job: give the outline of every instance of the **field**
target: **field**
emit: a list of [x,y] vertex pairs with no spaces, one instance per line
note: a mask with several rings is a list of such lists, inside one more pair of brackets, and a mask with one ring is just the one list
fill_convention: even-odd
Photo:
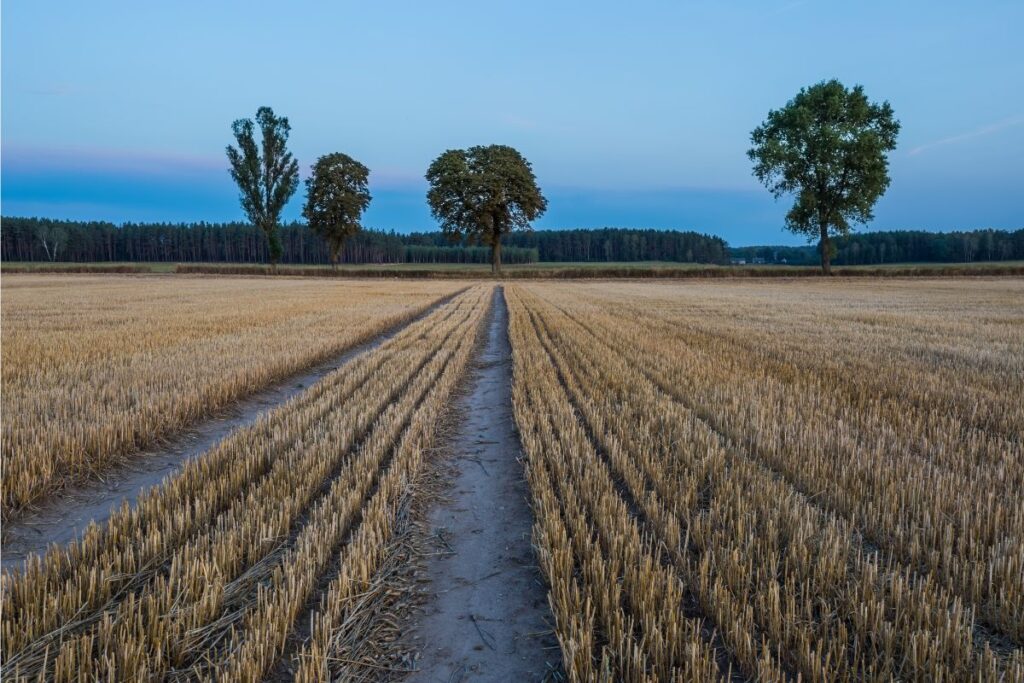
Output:
[[975,284],[926,282],[764,285],[732,284],[657,287],[521,286],[510,290],[512,339],[516,355],[516,413],[526,450],[537,518],[536,543],[553,592],[551,601],[570,679],[597,680],[607,671],[624,680],[729,677],[775,680],[1022,680],[1024,670],[1024,508],[1019,504],[1024,485],[1024,288],[1020,281]]
[[125,455],[253,390],[377,335],[386,328],[407,320],[460,287],[457,283],[398,285],[383,290],[368,284],[328,285],[297,282],[275,285],[253,281],[177,278],[171,283],[166,278],[62,277],[40,275],[9,277],[4,280],[2,318],[3,454],[4,468],[2,508],[4,519],[54,490],[96,474]]
[[[81,482],[118,472],[144,444],[168,439],[249,393],[374,339],[319,381],[267,410],[67,544],[31,558],[3,576],[2,669],[4,680],[427,680],[415,653],[473,642],[465,658],[429,671],[444,680],[512,677],[499,623],[547,622],[558,647],[542,651],[535,632],[513,635],[536,679],[581,681],[962,681],[1024,681],[1024,280],[1016,278],[711,280],[496,283],[5,274],[3,285],[4,513],[15,523],[34,506],[68,506]],[[497,539],[494,562],[471,562],[472,582],[451,574],[445,560]],[[447,535],[424,520],[443,501],[471,520],[464,538]],[[524,563],[536,569],[537,601],[511,580]],[[442,601],[461,615],[449,626],[421,628]],[[497,556],[517,534],[533,542],[527,558]]]

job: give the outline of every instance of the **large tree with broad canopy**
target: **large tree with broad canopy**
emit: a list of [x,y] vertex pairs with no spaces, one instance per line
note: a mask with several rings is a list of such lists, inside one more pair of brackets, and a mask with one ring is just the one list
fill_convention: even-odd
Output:
[[514,230],[531,230],[530,222],[542,215],[547,207],[547,201],[538,186],[530,163],[514,148],[502,145],[473,146],[465,150],[448,150],[432,162],[426,174],[430,187],[427,197],[432,213],[450,240],[490,245],[492,252],[492,273],[501,274],[501,239]]

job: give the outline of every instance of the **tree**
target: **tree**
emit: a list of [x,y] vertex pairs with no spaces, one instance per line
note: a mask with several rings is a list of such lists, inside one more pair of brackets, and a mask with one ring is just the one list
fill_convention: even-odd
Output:
[[256,116],[256,122],[260,128],[262,139],[262,155],[253,136],[255,128],[252,119],[238,119],[231,125],[239,150],[229,145],[226,150],[231,167],[230,174],[239,187],[241,204],[249,220],[263,232],[267,240],[270,260],[275,269],[283,252],[278,229],[281,211],[298,187],[298,163],[286,148],[290,127],[287,117],[276,117],[270,107],[259,107]]
[[303,214],[312,230],[328,243],[333,266],[336,270],[341,251],[346,239],[358,233],[361,228],[360,218],[372,199],[367,186],[369,171],[367,167],[342,153],[332,153],[319,158],[313,167],[313,173],[306,181],[307,199]]
[[52,262],[57,260],[58,253],[65,245],[69,236],[63,226],[54,223],[50,221],[46,221],[41,223],[38,229],[38,236],[48,259]]
[[438,220],[445,235],[453,241],[466,239],[470,243],[490,245],[492,272],[501,274],[501,238],[515,230],[530,230],[530,222],[542,215],[548,206],[538,186],[530,164],[517,150],[507,145],[474,146],[466,150],[448,150],[432,162],[426,174],[430,187],[427,197],[433,216]]
[[860,85],[848,90],[836,79],[802,89],[783,109],[770,111],[765,122],[753,131],[748,156],[754,163],[754,174],[777,198],[795,192],[796,199],[786,218],[786,227],[796,233],[818,238],[823,273],[830,274],[830,262],[834,250],[829,234],[848,235],[851,222],[865,223],[873,219],[872,208],[890,183],[886,153],[894,149],[900,125],[887,101],[880,105],[869,102]]

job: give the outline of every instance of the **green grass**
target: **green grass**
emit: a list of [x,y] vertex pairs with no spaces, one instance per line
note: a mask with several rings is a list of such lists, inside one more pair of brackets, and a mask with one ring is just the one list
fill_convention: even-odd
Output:
[[[568,278],[663,277],[732,277],[810,276],[820,272],[817,266],[777,265],[744,265],[734,266],[656,261],[637,262],[550,262],[504,265],[506,277]],[[0,264],[1,272],[151,273],[187,273],[235,275],[269,274],[269,267],[262,264],[134,262],[73,263],[57,262],[11,262]],[[1013,261],[962,263],[910,263],[857,266],[834,266],[834,272],[839,275],[919,276],[924,275],[1024,275],[1024,260]],[[490,276],[490,264],[456,264],[403,263],[399,264],[346,264],[339,267],[337,276],[370,277],[408,277],[477,278]],[[330,266],[320,265],[282,264],[278,274],[297,276],[333,276]]]
[[856,266],[838,266],[842,268],[868,268],[879,269],[900,268],[947,269],[951,268],[988,269],[999,269],[1009,267],[1024,267],[1024,260],[1007,260],[1003,261],[983,261],[966,263],[958,262],[941,263],[931,262],[913,262]]
[[171,273],[175,272],[177,264],[168,262],[95,262],[85,263],[63,262],[4,262],[0,265],[0,269],[4,272],[34,271],[51,272],[65,270],[72,271],[76,270],[83,271],[90,269],[113,271],[117,269],[131,270],[132,272]]
[[[570,268],[575,269],[638,269],[642,270],[655,269],[678,269],[682,270],[712,267],[720,267],[713,264],[684,263],[660,261],[642,261],[638,262],[540,262],[525,264],[504,264],[503,271],[546,271]],[[395,269],[413,271],[456,271],[461,270],[490,272],[491,268],[490,264],[430,264],[402,263],[400,264],[346,264],[339,266],[339,270],[391,270]],[[328,266],[305,265],[293,267],[306,268],[328,268]]]
[[[131,269],[136,272],[173,273],[179,265],[186,266],[263,269],[267,264],[243,263],[212,263],[128,262],[4,262],[1,267],[5,272],[24,271],[97,270]],[[636,270],[665,269],[685,270],[710,267],[714,268],[721,267],[711,264],[684,263],[661,261],[642,261],[638,262],[541,262],[526,264],[504,264],[503,271],[546,271],[566,269],[632,269]],[[381,264],[341,264],[337,270],[358,272],[365,271],[452,272],[462,271],[488,273],[492,270],[490,264],[436,263],[385,263]],[[281,264],[282,269],[294,270],[331,271],[330,265],[314,264]]]

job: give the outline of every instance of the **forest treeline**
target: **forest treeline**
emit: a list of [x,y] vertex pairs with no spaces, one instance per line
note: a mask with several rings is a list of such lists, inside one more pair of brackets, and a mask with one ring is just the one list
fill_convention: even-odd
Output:
[[[267,243],[261,232],[249,223],[157,224],[61,221],[47,219],[4,217],[0,234],[0,257],[5,261],[117,262],[262,263],[267,259]],[[721,264],[735,258],[751,263],[802,265],[816,265],[820,257],[816,246],[766,246],[729,248],[722,238],[692,232],[608,228],[516,232],[507,236],[502,260],[507,264],[542,262],[603,262],[664,261]],[[1015,231],[984,230],[937,233],[921,231],[867,232],[836,238],[836,265],[874,265],[890,263],[1024,260],[1024,229]],[[345,242],[340,261],[344,263],[490,263],[489,247],[450,244],[442,232],[399,233],[364,229]],[[303,223],[282,225],[283,264],[329,264],[328,246]]]
[[[193,223],[189,224],[127,223],[119,226],[108,222],[57,221],[46,219],[4,217],[0,237],[0,254],[4,261],[117,262],[180,262],[263,263],[268,260],[268,242],[259,228],[247,223]],[[490,263],[490,248],[415,242],[409,235],[373,230],[363,230],[346,241],[339,259],[340,263]],[[281,262],[292,264],[326,264],[331,261],[328,246],[303,223],[281,225],[280,236],[283,250]],[[505,259],[509,263],[530,263],[538,260],[537,254],[527,249],[509,249]]]
[[[889,231],[854,233],[835,239],[836,255],[832,262],[838,265],[876,265],[890,263],[966,263],[982,261],[1024,260],[1024,229],[1013,231],[987,229],[982,230],[935,233],[923,231]],[[733,259],[744,259],[748,263],[803,265],[816,265],[820,258],[818,246],[793,247],[775,246],[737,247],[729,249]]]
[[[256,263],[267,261],[267,241],[257,227],[242,223],[152,224],[62,221],[48,219],[4,217],[0,234],[0,256],[5,261],[130,262],[138,261]],[[559,230],[512,233],[501,255],[506,264],[546,261],[587,261],[591,262],[655,260],[722,264],[728,260],[728,246],[721,238],[690,232],[625,229],[601,229],[597,230]],[[347,240],[341,252],[340,263],[490,263],[490,247],[450,244],[441,231],[404,234],[364,229]],[[303,223],[294,223],[281,226],[282,264],[325,264],[331,262],[328,246]]]
[[[507,249],[523,249],[535,251],[541,262],[607,262],[662,261],[721,264],[729,261],[728,246],[723,238],[687,231],[640,229],[601,228],[592,229],[535,230],[510,233],[504,237],[503,260]],[[438,246],[446,244],[446,238],[442,232],[412,233],[408,238],[414,244]]]

